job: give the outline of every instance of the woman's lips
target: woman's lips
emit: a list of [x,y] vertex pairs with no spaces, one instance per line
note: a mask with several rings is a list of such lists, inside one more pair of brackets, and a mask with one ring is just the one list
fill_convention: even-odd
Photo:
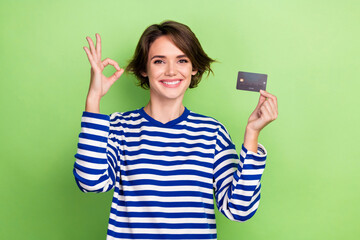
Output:
[[171,80],[163,80],[159,81],[161,82],[163,86],[170,88],[174,88],[178,87],[181,83],[182,80],[180,79],[173,79]]

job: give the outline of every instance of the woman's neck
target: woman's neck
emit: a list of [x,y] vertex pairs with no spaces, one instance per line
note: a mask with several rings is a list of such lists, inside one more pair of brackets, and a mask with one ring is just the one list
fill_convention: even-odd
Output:
[[144,111],[150,116],[154,119],[164,124],[173,120],[181,116],[185,109],[181,101],[152,101],[152,99],[150,99],[149,103],[144,107]]

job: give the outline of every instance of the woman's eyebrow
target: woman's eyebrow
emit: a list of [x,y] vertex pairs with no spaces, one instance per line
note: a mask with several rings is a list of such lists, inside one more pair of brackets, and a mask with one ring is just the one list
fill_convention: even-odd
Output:
[[[166,56],[162,55],[154,55],[151,59],[151,60],[155,58],[166,58]],[[186,55],[179,55],[175,58],[179,58],[188,57]]]

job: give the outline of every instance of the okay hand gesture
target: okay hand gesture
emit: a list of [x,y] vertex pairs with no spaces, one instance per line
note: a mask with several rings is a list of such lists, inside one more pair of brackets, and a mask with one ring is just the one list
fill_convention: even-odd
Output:
[[[83,47],[88,57],[89,61],[91,65],[91,80],[88,95],[99,100],[106,94],[114,82],[120,78],[124,71],[124,69],[120,68],[117,62],[109,58],[107,58],[101,61],[101,39],[99,34],[96,34],[96,48],[93,42],[90,37],[86,37],[89,44],[90,50],[86,47]],[[104,68],[109,64],[113,66],[117,71],[113,75],[108,78],[103,74]]]

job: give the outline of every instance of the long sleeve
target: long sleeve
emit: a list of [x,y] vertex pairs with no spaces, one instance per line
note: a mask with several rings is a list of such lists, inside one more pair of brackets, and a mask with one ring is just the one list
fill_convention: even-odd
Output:
[[226,130],[226,128],[222,126],[219,130],[217,135],[214,165],[214,188],[216,201],[219,211],[231,220],[242,222],[248,220],[254,215],[258,208],[260,200],[260,193],[261,185],[260,180],[264,170],[267,153],[264,147],[260,144],[258,144],[258,152],[256,153],[249,151],[242,145],[240,156],[236,153],[235,147],[231,140],[230,136]]
[[110,121],[111,115],[106,115],[98,113],[93,113],[84,111],[82,115],[81,124],[81,132],[79,135],[77,153],[74,155],[76,159],[74,166],[73,173],[77,184],[81,191],[86,192],[105,192],[111,190],[115,184],[118,155],[118,152],[115,139],[110,132]]

